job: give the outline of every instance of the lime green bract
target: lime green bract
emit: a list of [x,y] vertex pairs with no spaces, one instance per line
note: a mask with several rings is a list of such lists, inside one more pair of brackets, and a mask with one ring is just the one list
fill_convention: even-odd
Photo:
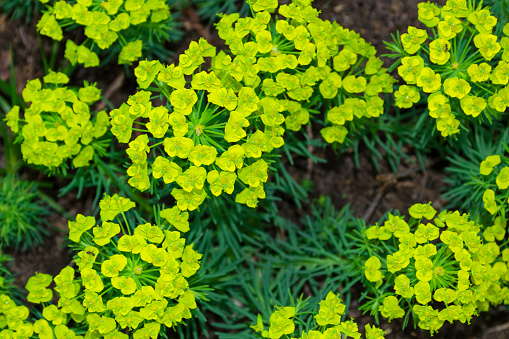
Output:
[[[28,307],[17,306],[7,294],[0,295],[1,306],[0,313],[7,321],[0,323],[1,334],[11,336],[19,335],[29,337],[35,332],[41,337],[80,337],[130,338],[122,331],[127,328],[134,338],[147,337],[157,337],[161,328],[172,327],[192,317],[191,311],[197,307],[194,292],[188,281],[199,270],[201,255],[193,249],[193,244],[186,245],[179,232],[162,225],[143,224],[135,226],[126,215],[136,206],[128,199],[116,196],[104,196],[100,203],[102,223],[97,223],[94,217],[77,216],[76,221],[69,221],[70,240],[74,242],[77,253],[73,261],[75,265],[64,267],[57,276],[38,273],[29,279],[26,288],[29,292],[27,299],[31,303],[42,304],[42,317],[34,322],[30,322]],[[55,290],[58,302],[52,305]],[[54,288],[49,288],[54,281]]]
[[[322,129],[323,138],[329,142],[343,142],[351,122],[383,114],[383,101],[378,94],[392,91],[393,78],[383,68],[374,48],[357,34],[338,25],[318,18],[318,12],[306,1],[278,7],[277,2],[255,1],[250,4],[254,12],[252,17],[239,18],[238,14],[223,15],[216,28],[230,50],[219,52],[203,38],[191,42],[188,49],[178,57],[178,64],[164,65],[158,61],[141,61],[134,71],[140,90],[119,108],[110,112],[112,132],[121,143],[129,143],[128,154],[132,162],[127,171],[130,185],[142,191],[156,187],[158,180],[169,186],[178,207],[183,212],[196,210],[208,195],[235,194],[235,201],[255,208],[260,198],[265,198],[264,184],[267,180],[272,151],[283,146],[285,131],[299,131],[321,107],[327,107],[327,127]],[[270,13],[277,11],[286,19],[274,20]],[[156,97],[163,99],[163,106],[155,106],[152,101]],[[211,58],[209,70],[202,69],[206,58]],[[131,142],[133,131],[143,133]]]
[[[403,108],[409,108],[419,101],[419,91],[431,94],[427,98],[429,114],[436,122],[436,127],[444,138],[460,132],[460,128],[466,129],[473,118],[480,120],[484,118],[491,122],[493,118],[499,118],[509,106],[508,72],[509,24],[502,31],[494,31],[497,20],[488,9],[475,5],[474,1],[460,0],[449,0],[441,7],[428,1],[418,4],[419,20],[427,26],[427,31],[410,26],[407,32],[401,35],[397,42],[388,44],[390,49],[396,52],[390,56],[398,59],[402,62],[397,71],[408,85],[418,85],[410,92],[404,84],[396,93],[396,106]],[[440,107],[437,107],[437,100],[440,100]]]

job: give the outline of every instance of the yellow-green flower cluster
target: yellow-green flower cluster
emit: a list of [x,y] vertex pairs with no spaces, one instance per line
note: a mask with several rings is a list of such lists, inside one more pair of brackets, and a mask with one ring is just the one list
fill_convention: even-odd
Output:
[[[102,223],[96,223],[95,217],[88,217],[78,214],[75,221],[69,221],[69,238],[81,249],[74,258],[75,265],[65,267],[53,279],[50,275],[38,273],[29,279],[26,288],[29,292],[27,299],[30,303],[43,304],[42,318],[32,323],[27,320],[29,313],[27,306],[18,306],[6,295],[1,295],[0,320],[0,335],[29,337],[36,333],[42,338],[82,337],[78,333],[90,338],[130,338],[123,330],[127,328],[133,334],[133,338],[157,338],[162,326],[171,327],[192,317],[191,310],[197,307],[194,293],[187,280],[199,270],[201,254],[193,250],[193,244],[186,245],[179,232],[166,229],[160,225],[142,224],[131,229],[125,216],[126,212],[135,206],[131,200],[114,195],[105,197],[100,201]],[[47,287],[54,281],[58,304],[47,304],[53,299],[53,291]],[[166,217],[167,211],[163,210],[160,217]],[[69,329],[71,320],[76,324]]]
[[[235,92],[230,83],[233,78],[223,75],[223,80],[219,79],[214,70],[193,73],[204,61],[204,57],[216,57],[215,48],[202,39],[198,42],[192,42],[188,50],[181,56],[179,65],[164,66],[158,61],[142,61],[135,70],[139,86],[145,89],[154,81],[167,97],[172,111],[165,106],[154,107],[150,99],[153,93],[141,89],[118,109],[111,111],[112,133],[122,142],[129,142],[127,153],[132,163],[127,172],[130,177],[129,184],[143,191],[149,188],[152,180],[162,179],[166,185],[173,185],[172,194],[178,203],[173,212],[175,216],[197,208],[209,193],[216,197],[225,192],[232,195],[236,181],[246,188],[236,195],[236,201],[255,207],[259,198],[265,198],[263,184],[268,178],[268,163],[261,158],[263,152],[270,152],[273,148],[282,146],[283,142],[277,125],[281,119],[282,105],[278,99],[265,97],[260,100],[251,87],[240,86]],[[261,117],[254,114],[260,114],[266,130],[246,130],[253,120]],[[145,126],[144,133],[129,143],[133,129],[133,122]],[[154,146],[158,151],[155,158],[146,157]],[[186,88],[185,75],[191,75],[190,88]],[[147,123],[140,122],[139,118],[149,119]]]
[[[125,220],[124,214],[135,205],[129,199],[116,196],[104,196],[100,203],[102,223],[96,224],[94,217],[85,217],[79,214],[75,222],[69,222],[69,239],[85,247],[77,255],[76,261],[85,297],[81,302],[87,312],[94,312],[94,321],[100,322],[98,316],[112,318],[114,327],[137,329],[143,325],[157,328],[157,333],[161,324],[170,327],[191,317],[190,310],[196,308],[194,292],[189,287],[188,278],[194,275],[200,266],[201,255],[193,250],[193,245],[185,245],[185,240],[179,237],[181,232],[166,230],[159,225],[142,224],[135,227],[133,232],[128,224],[111,222],[117,217],[118,221]],[[60,299],[71,304],[75,293],[67,291],[67,287],[74,278],[74,269],[67,267],[55,279],[60,290]],[[160,216],[165,217],[164,210]]]
[[448,0],[443,7],[429,2],[418,3],[419,20],[432,30],[428,31],[410,26],[407,33],[401,35],[401,42],[404,52],[401,56],[401,64],[398,68],[398,73],[406,83],[395,94],[397,107],[408,108],[419,101],[421,92],[429,94],[427,101],[430,116],[436,119],[436,127],[444,138],[458,133],[461,122],[466,120],[465,115],[476,119],[482,112],[490,120],[492,116],[498,116],[509,107],[509,23],[503,30],[504,36],[493,35],[493,29],[497,22],[496,18],[492,16],[488,8],[483,8],[465,0]]
[[37,322],[37,325],[27,320],[30,312],[26,306],[22,305],[17,305],[8,294],[0,294],[0,300],[1,304],[0,309],[0,337],[7,338],[23,337],[27,338],[33,335],[35,330],[37,334],[45,333],[46,326],[50,326],[45,322]]
[[[353,320],[345,321],[341,321],[341,315],[343,315],[346,307],[342,302],[341,298],[330,291],[324,300],[320,301],[318,312],[306,312],[306,314],[315,313],[312,317],[316,320],[317,326],[313,326],[302,332],[300,337],[294,337],[292,338],[309,339],[350,338],[360,339],[362,335],[359,331],[358,325]],[[299,311],[294,307],[276,307],[274,312],[270,316],[270,324],[267,331],[264,326],[262,316],[258,314],[256,325],[252,325],[251,328],[261,335],[262,338],[278,339],[285,335],[292,335],[295,331],[295,327],[294,318],[299,315]],[[364,339],[380,339],[384,338],[385,331],[366,323]],[[305,323],[310,324],[310,320]]]
[[[149,189],[158,178],[173,187],[172,194],[180,211],[194,210],[209,196],[219,196],[224,192],[235,195],[235,186],[244,188],[234,196],[236,201],[254,208],[265,195],[263,184],[267,181],[270,162],[265,155],[284,144],[283,135],[286,130],[296,131],[309,122],[309,116],[327,100],[331,104],[327,119],[334,124],[321,130],[326,140],[343,142],[346,132],[345,123],[366,116],[376,117],[383,113],[383,102],[378,93],[392,91],[393,78],[381,67],[381,61],[375,57],[376,50],[357,34],[338,25],[318,18],[318,12],[305,1],[299,1],[279,8],[279,13],[287,19],[273,21],[270,13],[279,7],[273,1],[254,1],[251,6],[256,13],[252,17],[240,18],[238,14],[224,15],[217,25],[219,35],[230,48],[230,53],[219,52],[204,39],[193,41],[175,64],[164,65],[157,61],[141,61],[135,71],[140,90],[119,108],[110,112],[112,132],[120,142],[129,143],[128,154],[132,163],[127,172],[130,185],[142,191]],[[154,106],[151,100],[157,94],[166,101],[163,106]],[[207,56],[211,58],[211,69],[201,70]],[[132,131],[144,132],[131,142]],[[133,124],[140,125],[146,129],[133,128]]]
[[502,241],[505,235],[505,227],[499,219],[495,225],[485,229],[480,237],[481,226],[470,220],[468,215],[445,210],[435,217],[436,211],[428,204],[415,204],[408,211],[418,226],[412,228],[402,217],[389,214],[388,219],[383,226],[375,225],[366,230],[366,237],[371,240],[390,241],[393,236],[398,250],[383,256],[371,256],[364,265],[366,279],[378,286],[387,283],[392,287],[393,291],[380,292],[381,305],[378,309],[383,317],[390,319],[403,317],[410,307],[418,320],[418,327],[433,332],[441,328],[445,321],[470,321],[471,317],[488,308],[490,304],[509,303],[509,292],[506,260],[500,256],[500,248],[496,241]]
[[101,90],[94,85],[86,83],[80,88],[72,88],[64,85],[70,80],[65,74],[50,71],[43,79],[44,86],[39,79],[30,80],[22,93],[23,99],[31,105],[25,110],[23,120],[19,115],[20,110],[19,106],[14,106],[5,119],[12,132],[19,135],[24,160],[28,163],[45,166],[51,169],[61,166],[65,166],[65,161],[71,158],[74,167],[86,167],[95,155],[97,141],[107,132],[109,125],[108,115],[104,110],[96,113],[90,111],[90,106],[100,99]]
[[266,96],[288,100],[284,121],[287,129],[297,131],[309,121],[309,114],[319,101],[327,101],[327,120],[330,126],[323,128],[321,134],[327,142],[343,142],[348,131],[345,126],[346,122],[365,117],[376,117],[383,114],[383,101],[378,95],[383,92],[392,92],[393,79],[382,66],[382,62],[375,56],[377,50],[356,33],[340,26],[339,24],[318,18],[318,12],[310,5],[311,1],[295,1],[288,5],[283,5],[278,8],[278,13],[284,18],[272,22],[268,11],[273,12],[279,6],[275,1],[254,1],[253,10],[257,12],[253,18],[239,18],[237,14],[224,16],[217,25],[218,33],[230,48],[233,56],[215,67],[249,86],[255,87],[261,84],[262,94]]
[[66,44],[65,57],[73,64],[80,63],[87,67],[98,66],[99,59],[92,46],[98,46],[102,51],[109,48],[117,42],[122,48],[118,59],[118,64],[130,64],[141,57],[143,42],[139,38],[139,30],[147,30],[156,25],[163,25],[170,20],[170,12],[165,0],[109,0],[105,1],[91,0],[78,0],[73,4],[63,0],[57,0],[48,5],[36,27],[40,33],[59,41],[63,39],[62,28],[73,24],[84,26],[84,33],[88,40],[79,47],[69,39]]

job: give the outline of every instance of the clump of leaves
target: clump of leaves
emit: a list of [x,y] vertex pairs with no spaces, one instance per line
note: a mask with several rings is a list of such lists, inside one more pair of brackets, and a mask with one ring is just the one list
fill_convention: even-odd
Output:
[[496,155],[500,156],[504,154],[504,145],[509,144],[509,130],[501,128],[500,124],[496,123],[489,128],[474,128],[471,135],[459,138],[459,149],[451,148],[448,153],[451,154],[448,158],[450,165],[444,169],[449,174],[443,181],[448,185],[441,196],[448,202],[447,208],[457,208],[468,212],[473,220],[479,223],[491,222],[491,215],[487,215],[486,211],[484,207],[483,194],[488,187],[486,183],[490,181],[482,175],[480,171],[480,163],[489,156]]
[[6,294],[10,296],[13,300],[18,301],[22,298],[22,290],[17,287],[14,283],[15,282],[14,275],[10,269],[10,264],[13,259],[10,255],[3,253],[0,249],[0,294]]
[[43,35],[48,36],[57,41],[63,40],[63,28],[73,29],[80,26],[84,27],[84,34],[87,38],[81,45],[77,45],[71,40],[66,40],[65,58],[70,61],[72,65],[84,63],[84,67],[93,67],[99,65],[99,58],[97,54],[103,52],[108,54],[106,61],[111,60],[118,52],[118,64],[130,64],[143,56],[149,57],[156,56],[161,58],[168,57],[169,51],[162,47],[165,42],[179,39],[182,35],[175,29],[177,25],[173,22],[169,7],[171,1],[157,0],[112,1],[107,2],[90,0],[73,2],[41,0],[47,4],[42,16],[37,25],[37,30]]
[[458,211],[442,210],[439,214],[430,204],[414,204],[409,210],[410,220],[405,222],[405,216],[389,214],[383,225],[377,223],[365,231],[365,252],[370,256],[364,263],[364,274],[367,280],[362,282],[368,292],[364,295],[367,301],[359,308],[378,318],[378,313],[389,320],[403,318],[403,328],[413,319],[413,324],[424,330],[429,330],[431,335],[440,329],[446,321],[452,323],[457,321],[470,323],[471,318],[489,309],[490,305],[495,306],[508,302],[506,294],[507,252],[504,241],[506,221],[499,217],[489,224],[478,224],[466,213],[462,214]]
[[8,175],[0,179],[0,220],[3,220],[0,224],[0,242],[1,246],[11,247],[15,249],[21,249],[25,250],[43,243],[43,236],[48,234],[43,217],[48,214],[47,210],[43,207],[37,197],[36,184],[18,180],[15,176]]
[[455,135],[462,129],[468,131],[470,126],[486,120],[491,124],[493,120],[499,119],[502,113],[506,111],[508,77],[505,75],[508,61],[509,25],[497,26],[497,22],[501,22],[488,7],[482,7],[482,2],[476,5],[471,1],[448,1],[442,8],[430,2],[418,4],[419,21],[429,28],[425,30],[410,26],[407,32],[394,38],[394,42],[386,44],[393,53],[385,55],[392,59],[398,59],[392,65],[390,70],[397,68],[399,74],[405,82],[395,93],[396,105],[401,108],[409,108],[420,101],[421,95],[427,96],[429,115],[436,120],[436,128],[443,137]]
[[218,19],[217,14],[221,13],[228,14],[235,13],[239,13],[239,17],[246,17],[249,13],[250,9],[248,1],[224,0],[194,0],[193,2],[197,5],[198,9],[198,13],[199,17],[212,23]]
[[37,16],[40,12],[42,5],[38,0],[3,0],[0,4],[0,13],[4,13],[8,14],[11,19],[15,20],[19,20],[25,17],[26,23],[30,22],[32,15]]

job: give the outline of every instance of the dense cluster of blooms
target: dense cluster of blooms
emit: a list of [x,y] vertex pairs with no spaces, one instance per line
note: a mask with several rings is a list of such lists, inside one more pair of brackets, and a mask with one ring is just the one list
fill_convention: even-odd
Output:
[[[264,326],[262,316],[258,313],[257,324],[250,327],[262,336],[263,338],[278,339],[285,335],[293,335],[295,331],[295,326],[294,319],[301,314],[315,313],[312,317],[314,321],[300,322],[307,324],[307,330],[301,333],[300,339],[312,339],[349,338],[360,339],[361,337],[358,326],[353,320],[341,321],[341,318],[345,311],[346,306],[342,303],[342,299],[330,291],[324,300],[320,301],[318,311],[300,313],[298,307],[276,307],[274,312],[270,316],[270,324],[267,331]],[[366,323],[365,328],[365,339],[383,339],[386,332],[376,327]]]
[[[215,67],[219,72],[229,74],[236,80],[256,89],[259,97],[266,96],[288,100],[288,107],[285,111],[285,125],[288,130],[297,131],[309,120],[308,111],[312,113],[325,102],[327,111],[326,123],[331,125],[322,129],[321,134],[327,142],[343,142],[348,131],[345,125],[350,121],[364,117],[377,117],[383,113],[383,100],[379,97],[379,93],[392,93],[394,80],[386,71],[376,53],[375,48],[357,33],[342,27],[339,24],[318,18],[318,11],[310,5],[311,1],[299,1],[278,7],[277,1],[255,1],[252,5],[253,10],[257,12],[253,18],[240,18],[235,14],[223,17],[217,25],[219,35],[230,48],[232,56],[218,55]],[[269,13],[276,10],[284,19],[272,21]]]
[[[99,59],[94,49],[95,45],[102,50],[108,49],[114,45],[120,45],[121,49],[118,59],[118,64],[130,64],[139,59],[142,55],[143,40],[140,39],[143,31],[158,29],[164,33],[165,26],[171,19],[169,7],[164,0],[110,0],[106,1],[88,0],[78,0],[73,4],[62,0],[53,1],[51,6],[47,6],[42,17],[36,26],[40,33],[59,41],[63,39],[63,33],[62,28],[74,24],[84,26],[84,33],[88,40],[78,46],[72,40],[67,40],[65,56],[73,65],[77,63],[84,64],[84,67],[91,67],[99,65]],[[38,0],[48,4],[50,0]]]
[[43,78],[44,84],[38,79],[30,80],[22,93],[24,101],[31,104],[23,113],[23,119],[20,119],[20,106],[15,106],[7,113],[6,120],[13,133],[19,133],[18,138],[20,142],[24,160],[30,164],[40,165],[50,168],[65,166],[65,161],[72,158],[74,167],[88,166],[96,151],[101,153],[105,146],[104,141],[100,139],[108,131],[109,121],[107,111],[91,112],[90,106],[100,99],[101,91],[93,84],[84,83],[84,87],[76,88],[64,86],[70,80],[65,74],[51,71]]
[[[129,185],[143,192],[164,183],[177,203],[156,215],[157,224],[129,222],[126,216],[135,203],[117,195],[104,197],[100,203],[100,222],[80,214],[69,224],[69,238],[77,252],[72,263],[54,277],[37,273],[26,284],[28,303],[41,304],[42,318],[32,323],[27,306],[19,306],[6,294],[0,294],[0,337],[82,337],[127,338],[127,330],[132,331],[134,338],[156,338],[163,327],[172,327],[192,317],[191,310],[197,307],[195,294],[188,280],[199,270],[201,256],[180,235],[190,230],[189,212],[197,209],[207,197],[216,198],[224,193],[235,196],[235,201],[253,208],[265,195],[264,187],[273,158],[272,151],[285,145],[284,132],[296,132],[325,112],[320,135],[329,143],[343,143],[349,131],[358,127],[364,118],[378,117],[385,112],[381,93],[392,93],[394,80],[382,65],[374,47],[356,33],[330,21],[320,19],[310,0],[296,0],[280,6],[278,0],[251,0],[252,15],[241,19],[238,13],[223,15],[215,27],[229,49],[218,51],[203,38],[191,42],[188,49],[178,57],[178,62],[167,66],[157,60],[140,62],[133,72],[140,89],[116,110],[91,113],[91,106],[100,99],[101,90],[86,81],[82,88],[67,87],[68,75],[51,71],[42,80],[30,80],[21,96],[30,105],[20,118],[20,107],[15,105],[6,117],[7,124],[18,137],[25,162],[51,168],[65,168],[69,158],[75,167],[86,167],[96,154],[102,155],[109,141],[102,138],[109,129],[119,142],[127,145]],[[484,207],[493,217],[493,224],[485,228],[457,212],[442,211],[438,216],[430,204],[416,204],[410,209],[411,221],[407,223],[402,216],[390,214],[384,225],[369,227],[363,236],[370,255],[362,268],[367,286],[375,296],[372,308],[390,320],[412,313],[420,328],[435,332],[447,321],[465,322],[491,305],[509,304],[509,248],[499,244],[505,237],[509,167],[496,167],[509,160],[494,154],[481,163],[480,173],[485,176]],[[419,4],[419,19],[429,30],[410,27],[391,48],[399,54],[401,65],[396,70],[406,83],[395,92],[396,106],[410,109],[426,92],[429,111],[443,137],[455,135],[468,117],[497,117],[509,107],[509,24],[494,33],[497,20],[488,9],[465,0],[448,0],[443,8],[429,2]],[[142,57],[141,31],[164,27],[171,17],[165,0],[51,0],[37,26],[40,33],[59,41],[63,39],[62,27],[82,24],[87,40],[79,46],[67,40],[65,55],[72,65],[98,66],[98,50],[118,49],[120,63],[130,64]],[[362,337],[356,322],[341,321],[346,305],[331,291],[319,305],[300,338]],[[253,329],[265,338],[277,339],[295,333],[295,318],[307,313],[297,307],[277,307],[266,330],[261,315]],[[384,331],[366,324],[365,338],[383,338]],[[370,242],[388,251],[369,251]]]
[[[252,17],[239,18],[238,14],[224,15],[217,25],[219,35],[230,48],[231,55],[223,51],[219,52],[204,39],[191,42],[188,49],[179,56],[179,63],[165,66],[158,61],[141,61],[135,71],[140,90],[119,108],[110,112],[112,132],[120,142],[129,143],[128,154],[132,162],[127,172],[130,177],[129,184],[142,191],[149,189],[158,178],[173,188],[172,193],[181,211],[194,210],[210,195],[233,194],[235,187],[243,187],[234,200],[255,208],[259,199],[265,197],[263,184],[267,181],[270,159],[267,154],[284,144],[283,135],[286,130],[296,131],[309,122],[310,115],[325,102],[329,109],[326,120],[333,125],[322,129],[322,134],[328,142],[342,142],[347,134],[346,122],[365,117],[376,117],[383,113],[383,102],[378,94],[392,91],[393,78],[382,67],[374,48],[357,34],[338,25],[318,18],[318,12],[305,1],[279,7],[279,14],[287,19],[274,21],[270,15],[278,6],[276,1],[258,1],[251,5],[256,14]],[[206,57],[211,57],[211,68],[207,71],[201,69]],[[153,105],[151,99],[158,97],[167,102],[160,106]],[[133,131],[142,132],[131,142]],[[147,129],[133,128],[133,124],[139,124]]]
[[427,101],[430,116],[436,119],[436,127],[444,137],[458,133],[462,123],[470,117],[475,118],[482,113],[490,122],[492,116],[497,117],[509,107],[509,24],[505,25],[503,32],[493,31],[497,21],[488,8],[483,8],[465,0],[449,0],[442,8],[428,1],[418,4],[419,21],[431,29],[425,30],[410,26],[407,33],[401,35],[401,45],[398,49],[401,56],[398,72],[405,82],[395,93],[396,105],[403,108],[408,108],[419,101],[422,92],[429,94]]
[[402,318],[409,308],[418,319],[418,326],[432,333],[440,328],[445,321],[468,321],[480,311],[487,310],[490,305],[509,304],[509,296],[507,265],[508,255],[499,256],[501,250],[497,242],[505,238],[505,222],[498,218],[492,226],[485,228],[469,219],[469,215],[445,210],[436,216],[437,211],[428,204],[415,204],[409,210],[411,222],[407,223],[404,217],[390,214],[383,226],[375,225],[366,230],[365,235],[370,242],[386,242],[389,246],[393,240],[397,247],[387,247],[387,254],[375,253],[364,263],[365,278],[379,287],[385,284],[384,288],[374,290],[380,303],[378,310],[387,319]]
[[[129,338],[121,329],[128,328],[133,334],[133,338],[157,338],[162,326],[171,327],[192,316],[190,311],[197,307],[194,293],[187,280],[199,270],[201,254],[193,250],[193,244],[186,245],[179,232],[171,230],[167,225],[142,224],[135,227],[127,221],[126,212],[136,205],[128,199],[114,195],[104,197],[100,203],[101,223],[97,223],[94,217],[88,217],[78,214],[75,221],[69,221],[69,239],[76,243],[77,254],[74,258],[74,265],[65,267],[54,278],[50,275],[39,273],[29,279],[26,286],[28,302],[43,305],[41,318],[34,322],[28,321],[29,311],[26,306],[17,306],[7,294],[0,295],[0,337],[30,337],[35,332],[42,338],[69,338],[83,333],[88,338]],[[58,297],[57,305],[52,303],[54,289]],[[163,219],[168,212],[164,210],[160,212]],[[53,290],[47,287],[55,283]]]

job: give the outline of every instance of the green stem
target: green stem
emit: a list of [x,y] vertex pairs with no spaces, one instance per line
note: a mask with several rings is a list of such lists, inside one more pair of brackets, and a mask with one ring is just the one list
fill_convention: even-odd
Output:
[[477,82],[473,82],[471,83],[478,87],[482,89],[486,92],[492,95],[495,95],[495,93],[494,93],[488,89],[482,86],[478,83]]
[[130,187],[126,185],[125,181],[120,181],[117,175],[111,171],[107,165],[105,164],[103,160],[97,157],[96,164],[101,167],[111,180],[115,183],[117,187],[123,191],[143,209],[150,212],[152,210],[150,204],[146,202],[146,200],[142,198],[133,192],[132,193]]
[[37,31],[37,36],[40,49],[40,51],[42,59],[44,71],[44,75],[48,73],[48,63],[46,57],[46,55],[44,51],[43,42],[40,34]]
[[131,233],[131,231],[130,226],[128,221],[127,220],[127,219],[124,212],[122,211],[121,213],[122,215],[127,228],[129,236],[133,235]]
[[49,69],[53,70],[54,68],[55,63],[59,48],[59,42],[55,40],[53,43],[51,54],[50,62],[49,65]]
[[151,148],[152,148],[160,145],[164,143],[164,141],[160,141],[162,142],[159,142],[148,147]]
[[170,93],[164,88],[165,87],[160,84],[163,83],[159,81],[155,81],[155,83],[159,89],[162,93],[167,99],[168,101],[170,98]]
[[6,161],[5,162],[6,172],[10,174],[15,174],[21,166],[18,159],[17,154],[19,154],[19,147],[13,143],[7,132],[7,130],[3,121],[0,121],[0,131],[3,137],[4,143]]

